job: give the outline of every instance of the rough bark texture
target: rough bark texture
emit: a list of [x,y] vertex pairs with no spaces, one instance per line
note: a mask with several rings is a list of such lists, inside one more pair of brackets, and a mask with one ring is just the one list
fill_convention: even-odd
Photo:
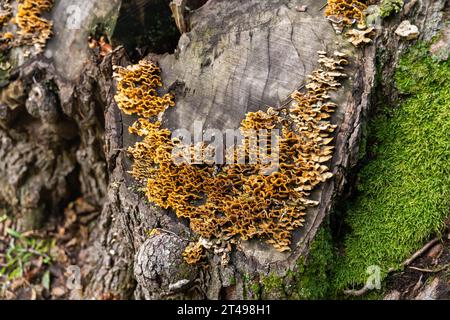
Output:
[[[317,231],[340,197],[359,158],[359,148],[368,116],[378,102],[380,94],[376,89],[383,88],[383,96],[396,98],[392,77],[400,53],[411,44],[400,40],[392,33],[400,21],[407,18],[420,27],[422,39],[430,39],[441,26],[446,0],[421,0],[410,11],[385,21],[374,44],[362,50],[356,50],[334,31],[320,9],[323,4],[315,0],[302,1],[309,7],[306,13],[297,11],[298,0],[232,1],[211,0],[190,14],[190,32],[181,36],[176,53],[150,56],[159,63],[163,71],[164,90],[176,90],[177,107],[169,111],[163,125],[171,129],[192,129],[193,121],[200,121],[204,128],[236,129],[246,113],[279,105],[293,91],[303,84],[307,75],[317,67],[317,50],[332,52],[337,49],[350,53],[351,62],[346,71],[351,77],[332,98],[340,105],[332,121],[339,126],[336,132],[336,152],[331,164],[334,177],[313,194],[321,205],[308,211],[306,225],[295,233],[291,253],[281,253],[258,241],[243,242],[232,252],[229,266],[221,266],[220,257],[208,253],[208,267],[191,267],[182,262],[181,254],[192,231],[172,213],[151,206],[137,190],[137,184],[129,175],[130,161],[125,150],[136,141],[126,130],[135,119],[121,113],[114,101],[113,65],[126,65],[131,63],[124,49],[118,48],[98,65],[82,43],[95,22],[107,21],[112,27],[111,17],[118,14],[121,1],[92,1],[96,15],[86,14],[79,30],[72,33],[63,27],[65,7],[59,1],[54,12],[55,28],[62,31],[50,43],[45,56],[22,65],[13,81],[21,86],[20,95],[0,103],[0,198],[27,219],[23,219],[25,228],[44,222],[46,213],[57,213],[67,200],[79,194],[104,208],[91,236],[91,246],[84,254],[83,272],[86,298],[98,298],[106,295],[122,298],[153,299],[180,298],[244,298],[244,279],[255,279],[273,273],[283,278],[290,269],[295,269],[297,260],[306,255]],[[277,298],[276,294],[262,292],[262,297]],[[158,233],[149,237],[148,230],[158,229]],[[12,109],[10,101],[17,101],[17,107]],[[65,57],[70,57],[72,64],[65,62]]]
[[[22,48],[14,49],[11,54],[12,60],[17,62],[15,71],[9,79],[9,85],[2,89],[0,129],[0,194],[1,200],[21,217],[20,221],[23,229],[34,228],[42,225],[50,215],[54,215],[61,211],[67,201],[81,195],[94,204],[101,205],[107,189],[107,172],[103,148],[104,142],[104,118],[103,114],[107,96],[103,91],[110,86],[102,82],[97,65],[89,56],[86,44],[87,36],[96,19],[105,20],[117,6],[119,2],[99,1],[87,5],[81,1],[69,4],[56,0],[52,18],[55,36],[49,43],[45,54],[38,58],[27,59]],[[97,14],[78,12],[73,8],[92,8]]]

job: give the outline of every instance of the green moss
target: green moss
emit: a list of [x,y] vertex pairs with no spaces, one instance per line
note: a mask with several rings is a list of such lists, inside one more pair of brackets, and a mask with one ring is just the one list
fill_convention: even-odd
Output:
[[260,282],[262,287],[262,297],[266,299],[312,299],[314,300],[327,298],[329,293],[330,285],[329,275],[332,269],[334,258],[334,250],[332,242],[331,234],[328,225],[319,230],[312,245],[307,259],[301,258],[297,261],[297,265],[295,271],[288,271],[286,277],[280,277],[272,273],[267,277],[262,278]]
[[384,18],[388,17],[394,13],[399,13],[403,7],[404,4],[404,0],[382,0],[380,4],[380,16]]
[[299,299],[314,299],[314,300],[327,298],[330,288],[330,281],[329,277],[333,266],[333,262],[335,257],[331,233],[327,225],[319,230],[311,247],[309,255],[305,262],[302,260],[298,261],[297,281],[294,298]]
[[[248,274],[243,274],[242,278],[243,292],[243,298],[246,300],[259,300],[261,297],[261,286],[258,280],[255,278],[252,279]],[[230,280],[230,284],[232,285],[236,285],[236,278],[231,276]]]
[[111,38],[115,29],[117,23],[119,12],[119,8],[114,8],[106,15],[107,19],[103,22],[105,34],[109,37],[107,38]]
[[284,281],[283,277],[280,277],[274,274],[270,274],[269,276],[265,277],[262,278],[260,282],[262,287],[262,295],[263,299],[285,299],[286,295],[284,285]]
[[253,299],[256,300],[260,298],[261,291],[261,287],[259,283],[258,282],[254,282],[250,287]]
[[262,284],[267,291],[273,291],[274,289],[279,290],[284,290],[283,287],[284,287],[283,280],[282,278],[275,275],[276,274],[271,274],[267,277],[264,277],[262,280]]
[[382,112],[371,125],[371,132],[376,142],[368,148],[375,157],[361,170],[357,196],[347,209],[347,223],[351,230],[345,240],[345,254],[339,259],[335,270],[334,289],[340,291],[351,286],[364,284],[367,278],[366,270],[369,265],[377,265],[381,267],[381,276],[385,277],[389,268],[400,269],[400,264],[426,241],[433,234],[440,233],[449,211],[450,183],[450,62],[438,63],[429,56],[427,46],[420,44],[413,48],[402,58],[396,73],[396,81],[399,91],[409,98],[398,108],[388,114]]

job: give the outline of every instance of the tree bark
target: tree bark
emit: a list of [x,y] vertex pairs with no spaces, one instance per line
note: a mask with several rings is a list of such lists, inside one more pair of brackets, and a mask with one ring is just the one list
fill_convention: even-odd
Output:
[[[315,0],[302,1],[308,7],[306,12],[297,10],[297,1],[211,0],[189,15],[189,32],[182,34],[174,54],[149,54],[162,68],[163,91],[175,90],[177,107],[169,111],[163,125],[171,129],[185,128],[191,131],[194,121],[202,122],[203,128],[237,129],[246,113],[280,105],[294,91],[302,86],[311,72],[318,67],[318,51],[342,51],[349,54],[350,62],[345,71],[350,77],[332,97],[339,107],[331,122],[338,125],[335,136],[335,153],[330,166],[335,176],[312,194],[321,205],[308,210],[305,226],[294,233],[291,253],[280,253],[271,247],[256,240],[244,241],[231,253],[229,265],[223,266],[219,255],[207,253],[207,266],[189,266],[183,262],[181,254],[187,243],[186,236],[191,234],[188,224],[176,218],[175,214],[148,203],[143,195],[136,191],[139,184],[127,173],[132,163],[125,150],[136,142],[136,138],[128,133],[128,127],[137,119],[121,113],[114,100],[115,84],[112,80],[112,65],[128,65],[132,63],[124,48],[118,47],[99,63],[91,57],[84,41],[96,23],[108,21],[113,36],[116,18],[121,19],[121,1],[94,0],[91,12],[85,16],[80,28],[75,31],[66,28],[67,12],[63,2],[58,2],[52,14],[58,35],[49,44],[45,55],[18,66],[15,77],[11,77],[9,86],[20,85],[17,107],[12,108],[11,99],[1,101],[0,144],[0,198],[22,218],[24,229],[46,223],[49,213],[56,215],[69,200],[79,194],[103,209],[91,236],[90,246],[83,254],[84,298],[110,297],[145,299],[165,299],[172,298],[207,299],[278,298],[277,293],[263,291],[258,293],[247,290],[248,282],[257,284],[260,278],[274,274],[288,281],[288,270],[296,270],[298,258],[307,257],[310,246],[319,228],[342,197],[357,165],[368,119],[383,95],[395,101],[396,93],[392,79],[399,56],[411,43],[397,38],[393,32],[401,20],[408,19],[421,28],[420,40],[429,40],[442,28],[447,0],[421,0],[410,10],[383,22],[372,45],[356,50],[343,36],[338,35],[324,16],[321,3]],[[148,237],[148,231],[159,229],[158,234]]]

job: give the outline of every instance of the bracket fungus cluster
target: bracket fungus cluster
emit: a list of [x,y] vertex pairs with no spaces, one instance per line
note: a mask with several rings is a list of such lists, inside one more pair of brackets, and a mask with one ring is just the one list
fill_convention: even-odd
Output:
[[364,0],[328,0],[328,4],[325,13],[327,17],[331,17],[332,21],[337,19],[345,25],[352,26],[355,22],[361,25],[365,25],[365,16],[364,11],[367,7]]
[[0,27],[4,27],[3,26],[8,23],[12,16],[12,7],[10,1],[6,0],[0,4]]
[[45,47],[47,40],[52,36],[52,22],[42,17],[42,13],[52,10],[53,4],[53,0],[19,0],[18,11],[16,18],[16,23],[19,27],[18,34],[20,38],[21,44],[28,45],[35,45],[38,50],[42,51]]
[[161,97],[157,94],[157,88],[163,86],[159,75],[160,70],[155,64],[142,60],[136,65],[125,68],[115,67],[115,77],[119,79],[117,89],[119,93],[115,98],[122,111],[127,114],[136,114],[145,118],[149,118],[157,115],[165,110],[168,106],[174,106],[174,97],[168,93]]
[[4,51],[12,47],[27,46],[33,46],[38,54],[42,52],[45,47],[47,40],[52,36],[52,22],[42,17],[43,13],[51,10],[53,6],[53,0],[17,0],[17,8],[15,17],[13,11],[12,0],[5,0],[0,11],[0,25],[3,29],[7,28],[9,23],[16,26],[13,28],[9,28],[12,30],[16,29],[15,34],[11,31],[3,32],[0,37],[0,42],[8,45],[1,50]]
[[11,6],[10,0],[6,0],[0,3],[0,29],[2,32],[0,35],[0,42],[1,44],[0,49],[0,53],[2,53],[7,50],[6,49],[10,47],[12,42],[14,39],[14,34],[8,31],[4,32],[3,31],[11,20],[13,13],[12,4]]
[[270,148],[278,160],[276,170],[267,171],[267,165],[262,158],[253,163],[209,164],[175,163],[173,157],[174,148],[180,143],[176,138],[172,139],[170,130],[163,128],[158,120],[167,108],[175,106],[174,97],[169,93],[161,96],[156,89],[161,86],[160,70],[154,63],[146,61],[127,67],[115,67],[115,77],[118,83],[115,99],[119,108],[125,113],[137,115],[139,119],[128,129],[142,138],[128,150],[134,160],[131,175],[144,184],[144,190],[148,200],[164,209],[173,210],[179,218],[188,218],[192,231],[200,237],[199,242],[189,245],[183,255],[189,265],[198,262],[204,255],[200,240],[213,239],[226,243],[257,238],[264,240],[280,251],[289,251],[293,231],[303,226],[307,208],[317,206],[318,202],[311,199],[311,192],[321,183],[331,178],[332,174],[326,164],[333,157],[332,135],[336,127],[329,120],[337,105],[330,100],[328,93],[340,87],[342,79],[346,77],[343,68],[348,63],[344,54],[337,52],[332,56],[319,51],[319,63],[321,67],[310,75],[304,92],[297,91],[292,94],[292,104],[283,108],[248,113],[239,126],[245,141],[230,153],[236,157],[241,151],[245,151],[245,159],[249,160],[250,136],[246,135],[251,130],[277,130],[277,147],[273,146],[269,133],[263,136],[264,145]]
[[201,242],[191,242],[185,249],[182,255],[187,264],[195,264],[199,262],[204,256],[204,248]]
[[371,36],[374,34],[374,29],[375,28],[371,27],[363,30],[354,29],[350,30],[345,34],[348,38],[348,39],[353,45],[357,47],[368,44],[372,42]]
[[353,25],[357,24],[357,28],[353,28],[346,33],[347,38],[354,46],[358,47],[372,42],[371,36],[373,36],[375,32],[374,27],[368,27],[366,21],[366,12],[368,8],[368,0],[328,0],[328,2],[325,14],[329,21],[331,21],[335,29],[338,33],[342,33],[345,27],[353,27]]

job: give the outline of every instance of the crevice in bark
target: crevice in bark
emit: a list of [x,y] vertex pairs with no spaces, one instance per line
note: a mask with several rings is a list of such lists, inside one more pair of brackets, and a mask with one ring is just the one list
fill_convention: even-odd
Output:
[[123,2],[120,11],[115,30],[112,36],[112,41],[114,45],[123,45],[130,57],[131,61],[135,62],[150,52],[159,54],[168,53],[173,53],[177,46],[180,34],[172,17],[172,13],[169,6],[170,0],[133,0]]

